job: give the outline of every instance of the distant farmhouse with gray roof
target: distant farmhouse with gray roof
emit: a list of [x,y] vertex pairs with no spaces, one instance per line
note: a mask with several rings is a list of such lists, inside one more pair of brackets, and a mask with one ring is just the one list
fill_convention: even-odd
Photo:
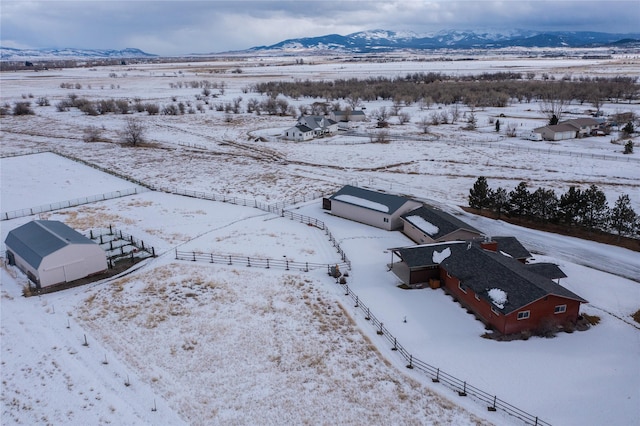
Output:
[[335,133],[338,129],[338,125],[336,121],[324,117],[322,116],[312,115],[310,116],[301,116],[299,117],[295,126],[284,131],[283,136],[286,139],[297,141],[303,141]]
[[58,221],[36,220],[27,223],[9,232],[5,241],[7,252],[7,259],[11,265],[15,265],[25,273],[39,288],[76,280],[97,273],[104,272],[107,268],[106,253],[97,244],[63,223]]
[[587,136],[595,129],[599,129],[603,124],[603,120],[589,117],[580,118],[562,121],[555,125],[550,125],[539,127],[532,131],[541,135],[542,139],[552,141],[570,139]]

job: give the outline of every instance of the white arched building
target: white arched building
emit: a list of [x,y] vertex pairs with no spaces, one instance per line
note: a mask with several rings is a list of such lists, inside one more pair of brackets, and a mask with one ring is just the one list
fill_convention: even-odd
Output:
[[10,231],[5,241],[8,262],[16,266],[24,272],[39,288],[72,281],[105,271],[108,267],[105,251],[97,244],[63,223],[58,221],[35,220]]

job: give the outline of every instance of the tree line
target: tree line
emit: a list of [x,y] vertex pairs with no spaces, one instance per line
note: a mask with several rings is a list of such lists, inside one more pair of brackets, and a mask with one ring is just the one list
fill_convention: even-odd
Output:
[[527,103],[536,100],[564,99],[569,102],[575,100],[581,103],[590,102],[598,109],[603,101],[616,102],[636,100],[640,98],[640,87],[636,78],[623,76],[609,77],[588,77],[555,79],[551,77],[536,79],[517,73],[496,73],[471,76],[454,76],[437,73],[412,73],[403,78],[379,77],[341,79],[326,81],[298,80],[294,81],[273,81],[254,84],[252,88],[255,92],[272,96],[284,95],[296,99],[303,97],[308,98],[323,98],[330,101],[340,99],[359,99],[363,101],[392,100],[408,105],[419,103],[428,107],[432,104],[442,104],[447,105],[460,103],[476,107],[504,107],[514,101]]
[[570,186],[566,192],[558,196],[554,190],[541,187],[532,192],[528,189],[527,183],[523,181],[510,191],[502,187],[494,189],[490,188],[485,177],[479,177],[469,192],[469,207],[480,210],[485,209],[496,213],[499,217],[504,214],[513,217],[520,217],[543,222],[548,222],[582,227],[588,229],[615,232],[620,236],[637,237],[640,233],[640,216],[632,209],[629,195],[625,194],[619,196],[613,207],[609,207],[604,192],[593,184],[584,190],[575,186]]

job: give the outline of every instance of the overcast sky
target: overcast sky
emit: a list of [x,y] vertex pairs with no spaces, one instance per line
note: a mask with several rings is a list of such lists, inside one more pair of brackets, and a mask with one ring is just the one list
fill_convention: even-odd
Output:
[[640,0],[574,0],[564,1],[476,0],[472,1],[374,0],[305,1],[245,0],[226,1],[208,0],[70,0],[56,1],[0,0],[0,38],[2,47],[29,48],[69,47],[76,48],[119,49],[134,47],[158,55],[222,52],[274,44],[285,39],[333,34],[347,35],[354,32],[373,29],[401,31],[409,30],[422,34],[447,29],[505,30],[510,29],[596,31],[619,33],[640,32]]

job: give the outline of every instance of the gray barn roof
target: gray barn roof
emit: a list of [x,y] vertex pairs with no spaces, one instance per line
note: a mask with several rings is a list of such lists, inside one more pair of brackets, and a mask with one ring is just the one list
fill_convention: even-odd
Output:
[[81,234],[59,221],[55,221],[35,220],[27,223],[9,232],[5,241],[6,247],[15,253],[26,261],[33,268],[37,269],[44,258],[48,255],[70,244],[96,244]]
[[388,208],[388,214],[392,214],[402,207],[406,203],[411,200],[408,198],[364,189],[348,185],[346,185],[330,197],[329,199],[349,204],[356,205],[363,208],[367,208],[366,206],[360,205],[335,198],[341,195],[348,195],[384,205]]
[[417,228],[428,234],[427,230],[422,230],[418,224],[411,221],[408,217],[413,216],[418,216],[437,227],[438,229],[438,233],[429,236],[435,240],[458,230],[467,230],[481,235],[482,233],[478,230],[452,215],[445,212],[426,205],[423,206],[410,212],[404,214],[400,217],[409,222]]

